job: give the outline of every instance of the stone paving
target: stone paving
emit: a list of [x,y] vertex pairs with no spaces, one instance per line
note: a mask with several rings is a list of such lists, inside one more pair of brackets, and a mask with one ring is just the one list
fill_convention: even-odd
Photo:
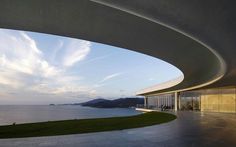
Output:
[[73,135],[57,136],[47,137],[23,138],[19,139],[0,139],[0,147],[57,147],[94,147],[92,146],[101,147],[126,147],[124,146],[133,147],[151,147],[162,146],[166,147],[170,146],[176,147],[180,146],[181,147],[189,147],[212,146],[225,146],[223,147],[232,146],[236,146],[236,114],[216,113],[187,112],[186,112],[178,112],[177,114],[178,118],[171,122],[159,125],[152,126],[141,128],[116,131],[83,134]]

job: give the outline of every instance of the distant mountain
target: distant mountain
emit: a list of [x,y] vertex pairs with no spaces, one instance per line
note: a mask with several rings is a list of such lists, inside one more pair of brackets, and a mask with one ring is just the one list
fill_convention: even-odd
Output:
[[101,99],[95,99],[87,102],[81,103],[80,104],[80,105],[85,106],[101,108],[123,108],[134,107],[138,104],[144,104],[144,99],[142,98],[121,98],[113,100]]
[[82,103],[79,104],[84,105],[89,104],[87,105],[91,104],[94,104],[105,101],[107,100],[102,98],[99,98],[95,99]]

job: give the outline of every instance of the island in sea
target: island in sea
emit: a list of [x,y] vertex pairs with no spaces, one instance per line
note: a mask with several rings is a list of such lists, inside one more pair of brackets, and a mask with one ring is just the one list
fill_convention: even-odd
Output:
[[[103,108],[125,108],[136,107],[138,105],[142,105],[144,104],[144,100],[143,98],[135,97],[130,97],[132,98],[128,97],[130,98],[120,98],[112,100],[105,99],[103,98],[99,98],[95,99],[85,102],[81,103],[67,104],[62,104],[65,105],[78,105],[90,107]],[[50,104],[51,106],[53,105],[51,104]]]

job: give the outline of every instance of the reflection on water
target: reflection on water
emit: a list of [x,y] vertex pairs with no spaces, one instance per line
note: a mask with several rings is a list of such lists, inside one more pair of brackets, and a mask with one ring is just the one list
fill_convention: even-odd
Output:
[[28,106],[0,106],[0,125],[13,124],[11,123],[16,122],[17,124],[21,123],[38,122],[47,121],[58,120],[75,119],[94,118],[105,117],[122,116],[126,116],[139,114],[141,112],[138,112],[133,109],[119,108],[113,108],[109,109],[97,108],[83,107],[76,105],[71,105],[49,106],[35,105],[31,106],[27,105]]

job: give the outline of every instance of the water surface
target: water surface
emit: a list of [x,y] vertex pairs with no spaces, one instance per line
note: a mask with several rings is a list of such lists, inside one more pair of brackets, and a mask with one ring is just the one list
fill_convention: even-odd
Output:
[[134,109],[128,108],[111,108],[107,109],[103,108],[98,108],[84,107],[77,105],[58,105],[54,106],[42,105],[19,105],[21,106],[13,105],[4,105],[0,106],[0,125],[5,125],[14,123],[14,122],[18,124],[21,123],[25,123],[38,122],[47,121],[60,120],[75,119],[96,118],[106,117],[125,116],[136,115],[140,113]]

